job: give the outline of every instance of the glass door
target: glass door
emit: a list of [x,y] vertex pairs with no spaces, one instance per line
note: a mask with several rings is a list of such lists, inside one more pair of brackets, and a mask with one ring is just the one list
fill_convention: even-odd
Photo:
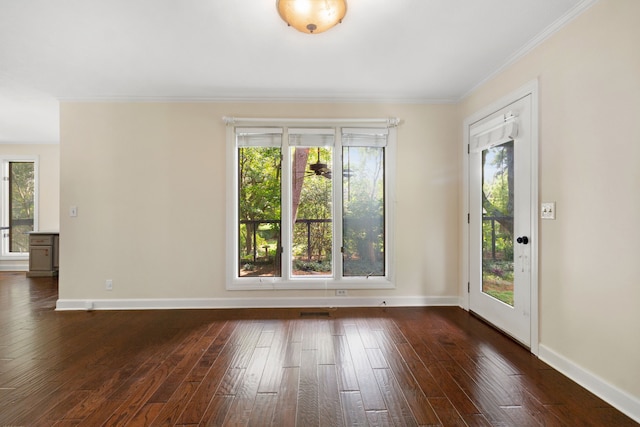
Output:
[[470,126],[469,181],[470,211],[470,273],[469,296],[470,309],[527,346],[530,346],[531,328],[530,320],[531,300],[531,229],[531,100],[529,95]]

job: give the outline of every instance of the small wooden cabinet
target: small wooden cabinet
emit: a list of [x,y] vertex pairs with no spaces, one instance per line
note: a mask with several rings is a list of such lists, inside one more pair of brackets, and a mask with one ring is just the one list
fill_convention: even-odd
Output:
[[58,274],[58,262],[59,232],[31,232],[29,235],[29,270],[26,277],[32,277],[53,276]]

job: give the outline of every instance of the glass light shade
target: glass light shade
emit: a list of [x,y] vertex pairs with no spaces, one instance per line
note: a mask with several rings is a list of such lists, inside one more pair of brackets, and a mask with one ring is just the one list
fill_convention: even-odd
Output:
[[342,21],[347,9],[346,0],[277,0],[277,9],[282,19],[289,25],[302,32],[315,34],[323,32],[331,28]]

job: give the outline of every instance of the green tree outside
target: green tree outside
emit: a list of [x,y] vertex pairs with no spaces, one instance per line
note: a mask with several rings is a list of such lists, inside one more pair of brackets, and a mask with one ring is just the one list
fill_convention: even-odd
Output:
[[483,171],[483,208],[484,212],[482,229],[483,237],[483,291],[505,303],[513,306],[513,286],[514,282],[513,265],[514,258],[513,237],[514,199],[514,148],[512,141],[486,150],[482,153]]
[[10,232],[10,252],[21,253],[25,253],[29,251],[29,239],[28,232],[33,231],[34,223],[35,193],[35,171],[33,162],[9,162],[9,184]]

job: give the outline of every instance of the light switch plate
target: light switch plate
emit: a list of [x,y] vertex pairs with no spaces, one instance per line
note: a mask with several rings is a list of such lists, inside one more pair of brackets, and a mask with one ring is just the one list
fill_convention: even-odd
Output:
[[556,209],[555,202],[544,202],[546,203],[541,203],[541,218],[544,219],[548,219],[555,220],[556,218]]
[[77,206],[70,206],[69,213],[70,217],[77,217],[78,213],[78,210]]

